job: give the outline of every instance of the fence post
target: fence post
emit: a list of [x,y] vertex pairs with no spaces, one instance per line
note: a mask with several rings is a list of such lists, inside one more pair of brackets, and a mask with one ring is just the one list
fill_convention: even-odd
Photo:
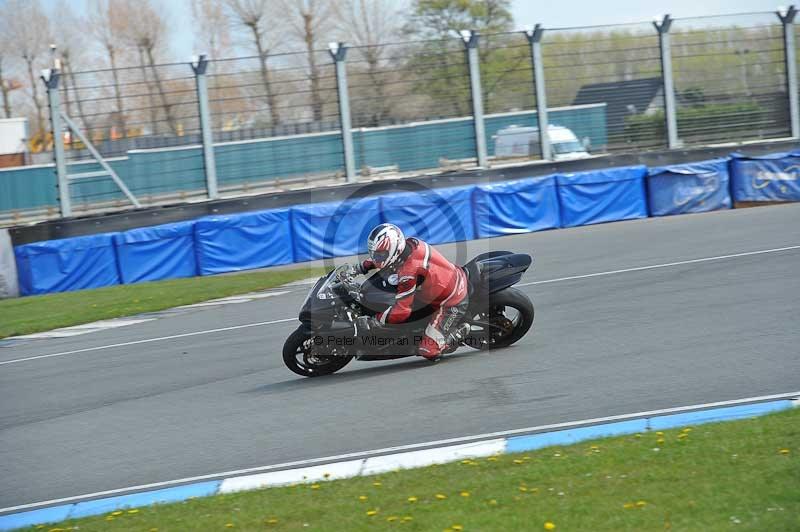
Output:
[[483,105],[478,48],[479,36],[478,31],[464,30],[459,32],[466,46],[470,80],[473,114],[474,128],[478,166],[484,168],[488,167],[488,160],[485,133]]
[[535,88],[539,137],[541,156],[543,160],[550,160],[552,156],[549,135],[548,136],[549,121],[547,111],[546,90],[544,70],[542,55],[541,45],[544,29],[540,24],[536,24],[534,28],[525,30],[525,33],[530,45],[530,49],[533,72],[533,80]]
[[784,12],[778,10],[777,14],[783,26],[786,67],[787,87],[789,99],[789,106],[791,125],[791,134],[793,138],[800,138],[800,103],[798,100],[798,79],[796,57],[794,25],[795,19],[798,11],[793,4]]
[[71,200],[63,140],[63,131],[61,119],[59,87],[60,71],[56,68],[51,68],[43,71],[41,78],[46,87],[48,100],[56,171],[61,215],[66,218],[72,215]]
[[219,195],[213,141],[213,128],[210,117],[210,110],[209,106],[206,73],[209,62],[206,55],[202,54],[193,59],[191,66],[195,76],[201,129],[207,192],[209,199],[217,199]]
[[342,139],[343,140],[344,158],[346,178],[346,182],[351,183],[355,182],[357,177],[356,174],[350,110],[346,65],[345,61],[346,57],[347,48],[344,43],[338,42],[329,43],[329,52],[334,61],[336,76]]
[[671,53],[670,30],[673,20],[669,14],[666,14],[661,21],[654,21],[653,24],[659,34],[659,39],[661,59],[663,88],[665,105],[665,113],[668,142],[668,148],[672,149],[679,148],[681,144],[678,137],[676,107],[673,78]]

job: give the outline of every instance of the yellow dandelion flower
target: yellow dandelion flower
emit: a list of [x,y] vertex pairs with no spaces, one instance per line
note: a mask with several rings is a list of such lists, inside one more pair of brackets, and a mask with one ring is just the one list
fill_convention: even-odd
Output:
[[139,513],[139,510],[137,509],[132,509],[127,511],[128,514],[134,514]]
[[682,432],[687,433],[691,432],[692,430],[691,426],[686,428],[682,429]]
[[514,459],[513,462],[515,464],[522,464],[525,462],[522,460],[518,459]]
[[320,489],[320,485],[318,484],[312,484],[311,487],[311,489]]
[[779,450],[779,453],[783,455],[787,455],[791,452],[790,451],[788,448],[784,448]]
[[489,505],[493,505],[493,506],[498,504],[498,501],[495,499],[491,499],[488,503]]
[[634,437],[638,438],[642,438],[644,436],[640,433],[638,433],[634,435],[636,436]]
[[490,456],[492,457],[488,457],[487,460],[488,461],[494,462],[498,460],[498,458],[494,456]]
[[278,523],[278,519],[274,518],[271,518],[267,520],[266,523],[270,525],[273,525]]
[[520,486],[519,489],[519,491],[523,492],[527,492],[528,490],[528,488],[524,486]]
[[463,526],[458,524],[451,525],[451,529],[458,532],[459,531],[463,531],[464,527]]
[[624,503],[623,508],[626,509],[631,509],[635,507],[635,505],[636,504],[628,502],[630,503]]
[[232,523],[228,523],[224,526],[227,528],[233,528],[234,526],[234,524]]
[[473,461],[469,459],[466,459],[461,461],[461,464],[465,464],[465,465],[470,463]]
[[435,498],[439,500],[443,500],[447,498],[447,496],[443,494],[440,493],[435,495]]
[[659,445],[665,443],[665,440],[663,438],[659,438],[657,441],[657,445],[658,443]]
[[373,482],[373,486],[378,487],[382,486],[382,483],[379,481],[375,481],[377,482]]
[[413,520],[413,517],[411,516],[404,516],[402,519],[403,522],[409,522]]
[[548,521],[544,523],[544,529],[547,530],[554,530],[556,529],[556,525],[553,523]]
[[377,514],[379,512],[376,510],[368,510],[366,513],[367,516],[373,516]]
[[389,516],[385,519],[389,522],[393,522],[398,520],[398,517],[396,516]]
[[110,514],[113,516],[118,516],[123,514],[125,512],[121,511],[115,511]]
[[656,434],[658,436],[663,436],[664,434],[665,433],[661,431],[657,431]]
[[641,500],[636,502],[636,506],[640,508],[641,508],[647,505],[646,501]]
[[415,496],[412,496],[408,497],[407,501],[411,503],[414,503],[418,501],[418,498]]
[[158,532],[158,528],[152,528],[148,531],[151,532]]
[[599,446],[595,445],[590,446],[590,449],[593,450],[598,450],[599,448]]
[[468,497],[470,496],[470,492],[466,491],[462,491],[461,493],[460,491],[460,496],[464,497]]
[[111,516],[108,516],[104,519],[107,521],[111,521],[115,520],[115,517]]

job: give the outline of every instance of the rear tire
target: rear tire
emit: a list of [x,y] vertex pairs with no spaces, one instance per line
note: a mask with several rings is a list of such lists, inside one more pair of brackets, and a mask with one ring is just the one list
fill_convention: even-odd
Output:
[[305,349],[304,342],[314,336],[305,332],[302,327],[298,327],[287,339],[283,348],[283,359],[286,366],[296,374],[306,377],[314,377],[332,374],[341,369],[352,360],[353,356],[316,356],[311,352]]
[[512,323],[513,327],[508,333],[497,336],[494,332],[490,341],[484,342],[478,337],[469,334],[463,343],[468,346],[480,350],[489,350],[507,347],[521,339],[529,330],[533,323],[535,314],[533,305],[529,297],[519,290],[510,287],[489,296],[489,302],[486,310],[495,315],[495,319],[489,318],[490,322],[500,319],[496,315],[497,309],[504,313],[506,308],[510,307],[517,311],[518,315]]

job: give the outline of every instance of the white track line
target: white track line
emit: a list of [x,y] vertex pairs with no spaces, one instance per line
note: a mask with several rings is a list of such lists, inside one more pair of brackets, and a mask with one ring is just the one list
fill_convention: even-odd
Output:
[[283,319],[233,326],[168,336],[133,341],[114,344],[81,349],[58,353],[35,356],[12,360],[4,361],[0,361],[0,366],[34,360],[57,357],[81,353],[141,344],[207,334],[253,327],[296,321],[296,318]]
[[667,263],[624,269],[581,275],[517,284],[518,287],[545,284],[578,279],[582,279],[616,274],[649,270],[691,264],[701,263],[741,257],[772,253],[784,251],[800,249],[800,245],[796,245],[779,248],[748,252],[703,258]]
[[345,454],[313,459],[302,460],[266,466],[243,469],[129,487],[5,508],[0,509],[0,514],[34,508],[97,498],[126,493],[155,489],[208,480],[229,478],[252,473],[292,468],[302,466],[327,463],[350,459],[363,458],[409,450],[488,440],[504,437],[552,431],[619,421],[710,409],[715,408],[785,399],[794,399],[800,396],[800,391],[776,394],[663,409],[551,424],[427,442]]
[[[650,270],[690,264],[702,263],[727,259],[765,254],[800,249],[800,245],[794,245],[785,247],[696,259],[667,263],[595,273],[517,284],[518,287],[538,285],[624,273]],[[5,361],[0,361],[0,366],[29,361],[107,349],[186,337],[209,334],[231,330],[267,325],[293,321],[298,318],[288,318],[242,325],[155,338],[108,345],[50,354]]]

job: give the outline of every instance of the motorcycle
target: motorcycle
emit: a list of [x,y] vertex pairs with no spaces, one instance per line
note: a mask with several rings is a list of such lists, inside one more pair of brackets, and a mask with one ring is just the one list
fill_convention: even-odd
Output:
[[[374,316],[394,303],[396,280],[377,272],[359,284],[350,273],[347,265],[332,270],[318,280],[309,293],[299,313],[300,326],[288,337],[283,348],[284,363],[292,371],[302,376],[313,377],[332,374],[346,366],[353,358],[363,361],[387,360],[414,356],[434,308],[421,303],[415,305],[407,322],[359,331],[359,316]],[[532,263],[531,256],[504,251],[491,251],[477,256],[461,268],[467,273],[469,296],[468,310],[447,340],[443,354],[451,353],[463,345],[479,350],[488,350],[507,347],[515,343],[527,333],[534,321],[534,306],[524,293],[513,287]]]

